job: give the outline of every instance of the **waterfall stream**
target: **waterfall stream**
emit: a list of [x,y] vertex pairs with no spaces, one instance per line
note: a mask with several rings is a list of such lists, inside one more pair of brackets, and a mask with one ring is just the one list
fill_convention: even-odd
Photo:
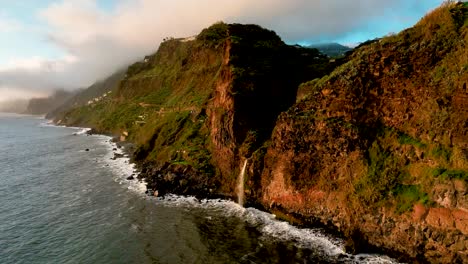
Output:
[[244,203],[244,184],[245,172],[247,167],[248,159],[246,159],[243,166],[238,178],[237,194],[238,198],[238,205],[239,203],[242,207]]

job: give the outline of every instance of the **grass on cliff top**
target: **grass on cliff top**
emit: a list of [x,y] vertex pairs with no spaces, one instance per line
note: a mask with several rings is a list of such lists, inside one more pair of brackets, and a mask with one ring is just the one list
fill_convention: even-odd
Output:
[[229,27],[226,23],[222,22],[218,22],[208,28],[202,30],[202,32],[197,36],[197,40],[198,40],[205,45],[209,47],[215,47],[224,43],[229,36]]
[[[367,65],[368,55],[382,48],[391,46],[399,52],[399,57],[408,57],[415,47],[424,46],[429,49],[438,56],[453,52],[453,55],[445,61],[431,68],[434,71],[429,75],[433,77],[433,87],[440,87],[439,92],[447,93],[451,93],[450,88],[458,86],[457,77],[461,68],[465,73],[468,69],[467,65],[468,53],[467,49],[458,49],[456,48],[460,41],[468,41],[468,8],[467,3],[459,3],[456,1],[448,1],[429,13],[425,16],[413,27],[403,31],[398,34],[380,39],[371,40],[355,48],[347,60],[349,61],[328,75],[322,78],[308,82],[303,84],[303,88],[314,92],[319,91],[327,84],[339,80],[343,82],[350,82],[363,73],[359,71],[361,65]],[[400,71],[406,71],[405,65],[397,65],[394,71],[387,74],[394,74]]]

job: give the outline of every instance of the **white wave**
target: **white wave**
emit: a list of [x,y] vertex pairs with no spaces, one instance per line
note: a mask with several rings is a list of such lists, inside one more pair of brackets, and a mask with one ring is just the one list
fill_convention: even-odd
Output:
[[[135,165],[131,163],[128,155],[124,153],[123,149],[118,147],[116,143],[112,141],[112,137],[104,135],[95,134],[91,136],[99,138],[101,143],[106,149],[106,154],[101,158],[99,163],[101,163],[104,167],[108,167],[116,178],[114,180],[120,184],[127,186],[128,189],[142,195],[145,195],[146,189],[146,182],[137,180],[136,175],[138,175]],[[46,127],[65,128],[79,131],[73,133],[73,135],[81,136],[86,135],[92,128],[74,127],[70,127],[58,125],[54,124],[51,120],[46,120],[46,122],[41,123],[40,126]],[[114,157],[114,153],[123,155],[123,158],[111,159]],[[130,175],[135,175],[135,179],[130,181],[126,180]]]
[[252,208],[245,208],[234,202],[219,199],[215,200],[199,200],[194,197],[186,197],[173,195],[169,195],[163,198],[156,198],[162,205],[171,207],[175,206],[179,207],[198,208],[214,212],[220,212],[226,217],[236,217],[257,228],[263,235],[262,239],[269,240],[274,239],[278,241],[291,242],[297,247],[318,250],[325,256],[334,257],[338,257],[352,263],[385,264],[391,264],[398,262],[386,256],[367,254],[352,255],[344,252],[344,241],[340,239],[332,237],[326,234],[321,229],[301,228],[296,227],[286,222],[277,220],[275,215]]
[[91,128],[82,128],[77,132],[73,133],[73,135],[82,135],[87,134],[90,130],[91,132]]
[[[136,176],[138,173],[135,164],[131,163],[128,155],[123,152],[125,151],[121,148],[118,148],[117,144],[113,142],[111,137],[102,135],[94,135],[102,138],[102,143],[107,147],[106,155],[103,156],[103,161],[105,165],[109,167],[109,168],[116,177],[115,179],[119,184],[126,185],[128,189],[139,194],[144,195],[147,189],[146,182],[138,180]],[[120,158],[114,159],[113,158],[115,154],[124,155]],[[135,180],[127,180],[128,177],[134,175]]]
[[[77,129],[82,129],[84,128],[74,127],[68,127],[64,125],[59,125],[55,124],[52,120],[48,120],[44,119],[44,122],[40,123],[39,126],[42,127],[60,128],[64,128]],[[42,117],[41,119],[43,119]]]

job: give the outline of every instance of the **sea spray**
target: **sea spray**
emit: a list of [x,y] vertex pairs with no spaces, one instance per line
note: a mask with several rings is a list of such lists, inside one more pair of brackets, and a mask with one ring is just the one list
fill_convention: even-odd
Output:
[[238,200],[238,204],[242,206],[243,206],[244,202],[244,183],[245,173],[248,161],[248,159],[246,159],[239,175],[238,180],[237,192]]
[[230,219],[235,218],[240,219],[260,232],[259,240],[261,244],[265,245],[272,242],[279,243],[293,243],[295,247],[302,249],[309,249],[313,250],[315,255],[322,257],[323,263],[361,263],[388,264],[399,263],[394,260],[386,256],[381,255],[365,254],[354,255],[346,253],[344,249],[345,242],[342,239],[333,237],[327,234],[321,228],[300,228],[283,221],[278,220],[275,215],[252,208],[245,208],[234,202],[219,199],[215,200],[206,199],[200,200],[195,197],[191,197],[172,195],[167,195],[164,197],[157,198],[158,204],[170,208],[181,208],[192,212],[196,209],[201,209],[213,223],[217,223],[216,216],[221,215],[226,218]]

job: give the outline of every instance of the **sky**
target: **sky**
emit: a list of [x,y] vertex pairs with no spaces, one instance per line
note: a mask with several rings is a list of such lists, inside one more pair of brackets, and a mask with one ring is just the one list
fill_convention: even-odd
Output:
[[292,44],[298,43],[304,45],[321,42],[338,42],[344,44],[353,44],[400,31],[415,24],[426,13],[440,5],[443,0],[254,0],[40,0],[0,0],[0,102],[13,99],[46,96],[56,89],[64,89],[68,90],[86,87],[139,59],[156,51],[163,37],[186,37],[195,35],[203,29],[218,21],[233,23],[253,23],[276,31],[285,42]]

